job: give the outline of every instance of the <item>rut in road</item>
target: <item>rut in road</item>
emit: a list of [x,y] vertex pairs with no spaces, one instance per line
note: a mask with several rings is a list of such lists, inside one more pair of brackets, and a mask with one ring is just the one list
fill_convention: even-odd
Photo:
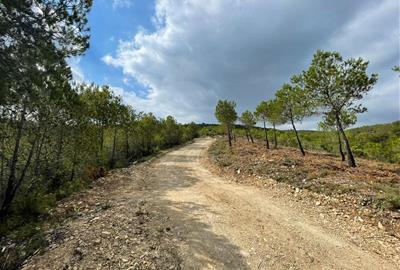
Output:
[[[198,139],[193,143],[172,151],[150,163],[141,174],[128,178],[125,186],[116,189],[109,194],[105,194],[117,207],[111,208],[106,217],[99,216],[98,219],[112,220],[118,228],[118,219],[133,211],[132,202],[138,198],[143,198],[151,204],[154,211],[162,213],[176,240],[174,244],[180,257],[178,266],[183,269],[360,269],[399,269],[399,265],[385,260],[376,254],[358,247],[340,234],[328,230],[303,213],[298,213],[285,204],[282,199],[271,196],[268,190],[229,182],[213,174],[200,162],[213,139]],[[57,260],[65,254],[67,248],[72,246],[67,243],[34,259],[31,265],[38,266],[52,260],[52,264],[56,270]],[[100,234],[103,227],[92,225],[89,230],[85,224],[78,220],[69,225],[79,232],[77,238],[93,239]],[[92,258],[90,262],[85,256],[81,261],[74,264],[79,268],[85,269],[99,258]],[[112,269],[127,269],[118,264],[112,265],[102,263]],[[98,244],[106,249],[109,243],[103,241]],[[36,269],[28,263],[26,269]],[[116,238],[109,241],[121,241]]]

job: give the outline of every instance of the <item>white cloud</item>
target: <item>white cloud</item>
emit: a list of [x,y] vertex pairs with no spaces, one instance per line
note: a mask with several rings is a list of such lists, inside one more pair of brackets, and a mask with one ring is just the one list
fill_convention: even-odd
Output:
[[[157,31],[150,33],[144,30],[139,30],[133,40],[120,41],[117,51],[102,57],[105,63],[122,69],[124,76],[130,76],[149,89],[144,99],[126,91],[122,92],[130,102],[140,110],[156,112],[159,116],[171,114],[181,121],[214,122],[213,110],[218,99],[232,99],[237,102],[239,111],[253,109],[263,99],[272,97],[275,91],[294,74],[305,68],[317,48],[338,50],[346,57],[353,56],[361,56],[371,60],[371,70],[381,74],[379,85],[373,91],[389,93],[380,97],[381,102],[393,103],[393,97],[399,89],[393,86],[397,78],[390,69],[395,63],[399,55],[398,48],[397,1],[334,1],[312,0],[297,2],[287,0],[279,1],[251,0],[246,1],[216,0],[157,0],[154,19]],[[371,109],[367,117],[362,118],[364,124],[372,121],[371,113],[377,114],[375,118],[380,121],[393,121],[393,105],[382,111]],[[366,106],[377,106],[372,94]],[[305,122],[304,127],[315,126],[315,120]]]
[[123,8],[127,8],[132,6],[133,4],[132,0],[112,0],[112,5],[113,9]]
[[123,82],[125,85],[129,85],[129,79],[125,77],[124,79],[123,77]]

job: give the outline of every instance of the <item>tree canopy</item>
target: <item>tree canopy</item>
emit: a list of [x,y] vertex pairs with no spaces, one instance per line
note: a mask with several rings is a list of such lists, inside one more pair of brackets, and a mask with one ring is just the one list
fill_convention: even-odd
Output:
[[256,123],[256,119],[252,112],[251,112],[248,110],[247,110],[243,112],[240,118],[240,121],[248,128],[253,127]]
[[349,166],[354,167],[356,166],[349,142],[344,132],[343,124],[340,117],[343,112],[354,113],[364,113],[367,109],[360,101],[372,88],[377,81],[379,75],[375,74],[368,75],[366,71],[368,66],[368,61],[365,61],[361,58],[352,58],[344,60],[338,52],[333,52],[318,50],[314,56],[309,69],[303,75],[305,86],[310,92],[312,97],[319,109],[324,114],[332,114],[336,121],[338,128],[342,135],[345,142],[348,158]]
[[226,100],[219,100],[216,106],[215,113],[216,118],[219,122],[226,125],[232,125],[237,119],[237,114],[235,110],[236,104],[235,102]]
[[215,111],[215,115],[218,121],[226,127],[229,144],[231,146],[232,144],[231,139],[232,141],[232,137],[231,130],[232,132],[232,127],[237,119],[237,114],[235,109],[236,105],[237,104],[233,101],[223,100],[219,100],[216,106]]
[[245,127],[246,131],[246,135],[248,139],[250,139],[253,144],[254,142],[253,137],[251,133],[251,128],[257,123],[256,118],[253,113],[248,110],[247,110],[243,112],[240,118],[240,120]]
[[299,148],[303,156],[306,154],[301,143],[301,141],[295,126],[295,122],[301,122],[304,118],[313,114],[313,104],[309,97],[309,92],[300,86],[299,77],[293,77],[292,80],[293,84],[285,83],[280,90],[276,91],[276,104],[280,107],[281,119],[283,123],[289,122],[292,126],[295,133]]

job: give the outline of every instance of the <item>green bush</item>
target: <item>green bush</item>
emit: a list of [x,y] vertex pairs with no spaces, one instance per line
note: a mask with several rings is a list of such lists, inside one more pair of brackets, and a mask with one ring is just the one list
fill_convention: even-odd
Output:
[[19,197],[16,201],[14,208],[15,212],[26,217],[37,217],[35,216],[46,214],[48,210],[55,206],[56,202],[56,198],[55,194],[47,194],[43,192],[33,192],[26,194],[23,198]]

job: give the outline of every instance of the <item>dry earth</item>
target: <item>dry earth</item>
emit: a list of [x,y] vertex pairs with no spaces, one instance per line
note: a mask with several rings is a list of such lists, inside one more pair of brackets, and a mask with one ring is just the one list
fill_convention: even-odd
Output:
[[[342,227],[335,228],[315,216],[315,209],[300,211],[297,202],[284,195],[286,190],[278,188],[268,189],[231,182],[210,172],[201,160],[213,139],[200,139],[191,144],[180,148],[152,161],[116,171],[102,180],[102,184],[65,202],[57,209],[57,213],[73,212],[60,227],[49,232],[50,247],[42,254],[35,255],[26,262],[23,269],[400,269],[400,262],[394,254],[400,250],[387,250],[388,255],[378,254],[367,246],[361,247],[350,238],[347,229]],[[399,248],[398,244],[394,243],[390,248]]]

